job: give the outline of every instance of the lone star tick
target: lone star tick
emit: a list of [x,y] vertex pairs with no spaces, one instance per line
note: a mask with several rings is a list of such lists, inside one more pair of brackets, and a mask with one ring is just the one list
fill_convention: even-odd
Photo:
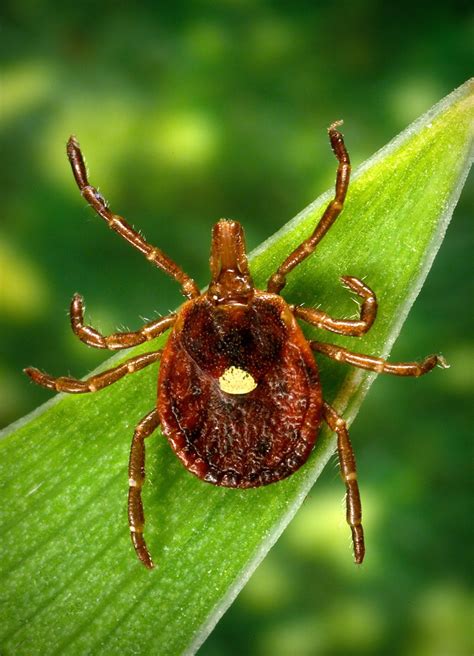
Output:
[[54,378],[32,367],[24,370],[36,384],[58,391],[72,393],[95,392],[161,359],[156,407],[139,422],[133,435],[129,463],[128,515],[132,541],[138,557],[148,569],[154,566],[143,536],[144,516],[141,494],[145,476],[145,441],[159,425],[179,459],[192,474],[213,485],[237,488],[257,487],[280,481],[298,470],[308,460],[323,419],[335,433],[342,477],[346,487],[346,519],[351,528],[355,562],[363,562],[365,550],[355,459],[345,420],[324,400],[313,351],[363,369],[402,376],[421,376],[437,366],[448,366],[440,355],[431,355],[421,362],[387,363],[381,358],[355,353],[344,348],[317,341],[307,341],[296,319],[338,334],[360,337],[370,329],[376,317],[377,303],[374,292],[356,277],[344,276],[341,282],[362,299],[359,320],[336,319],[319,310],[290,305],[279,295],[290,272],[311,254],[343,209],[350,178],[350,160],[337,122],[329,126],[329,139],[338,163],[335,194],[310,236],[291,252],[270,278],[265,291],[254,288],[248,267],[243,230],[237,221],[221,220],[213,227],[210,260],[211,283],[202,295],[193,279],[157,247],[152,246],[121,217],[112,212],[104,198],[89,183],[84,160],[77,140],[70,136],[66,150],[77,185],[85,199],[107,225],[145,255],[148,260],[179,282],[186,300],[177,312],[146,324],[139,330],[105,336],[83,322],[83,299],[76,293],[70,307],[71,328],[80,340],[92,347],[115,350],[132,347],[153,339],[171,327],[171,333],[165,348],[133,357],[118,366],[84,380],[62,377]]

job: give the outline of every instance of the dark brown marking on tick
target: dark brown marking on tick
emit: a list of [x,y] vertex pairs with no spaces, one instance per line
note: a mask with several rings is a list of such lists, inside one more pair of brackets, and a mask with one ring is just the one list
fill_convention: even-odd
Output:
[[67,377],[54,378],[34,368],[24,369],[34,382],[53,390],[72,393],[95,392],[161,359],[157,406],[140,421],[134,433],[130,454],[128,512],[132,542],[138,557],[148,569],[154,566],[143,536],[144,516],[141,491],[145,478],[145,441],[160,424],[172,448],[186,468],[197,477],[214,485],[236,488],[258,487],[279,481],[289,476],[303,465],[309,457],[323,419],[336,434],[341,474],[346,487],[346,517],[351,528],[355,562],[362,563],[365,551],[361,506],[354,454],[345,422],[323,398],[313,350],[341,362],[372,371],[403,376],[420,376],[438,366],[447,367],[442,356],[432,355],[419,362],[389,363],[380,358],[354,353],[342,347],[305,339],[296,319],[305,321],[319,328],[343,335],[360,336],[368,331],[376,318],[377,304],[375,294],[359,279],[349,276],[342,277],[342,283],[362,299],[359,320],[333,318],[321,310],[288,305],[279,295],[289,273],[310,255],[342,211],[349,183],[350,163],[342,135],[334,122],[329,129],[330,142],[338,161],[335,195],[312,232],[284,261],[270,278],[265,292],[254,288],[248,266],[243,229],[236,221],[221,220],[213,227],[210,259],[211,281],[207,291],[200,295],[196,284],[183,270],[158,248],[150,245],[121,217],[112,213],[106,200],[89,182],[83,157],[75,137],[68,140],[67,151],[75,179],[83,196],[110,227],[180,284],[187,299],[177,313],[148,323],[135,332],[123,332],[105,336],[84,322],[83,300],[77,293],[73,298],[70,312],[72,329],[80,340],[92,347],[113,350],[131,347],[153,339],[171,327],[170,337],[164,349],[136,356],[113,368],[82,381]]

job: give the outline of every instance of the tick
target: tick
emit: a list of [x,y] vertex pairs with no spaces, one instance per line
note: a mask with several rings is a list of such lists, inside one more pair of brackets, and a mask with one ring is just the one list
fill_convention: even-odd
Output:
[[50,376],[33,367],[24,370],[35,383],[59,392],[78,393],[96,392],[157,361],[161,361],[156,405],[137,425],[132,440],[129,463],[128,517],[132,541],[138,557],[148,569],[154,566],[143,536],[144,516],[141,493],[145,477],[145,441],[159,426],[185,468],[202,480],[215,485],[234,488],[252,488],[277,482],[296,472],[309,458],[323,420],[337,435],[337,446],[341,473],[346,489],[346,519],[351,528],[355,563],[363,562],[365,550],[355,458],[345,420],[324,400],[314,353],[373,372],[418,377],[438,366],[447,367],[442,356],[432,355],[419,362],[389,363],[380,358],[357,353],[323,342],[306,340],[297,320],[339,334],[358,337],[369,331],[376,317],[377,305],[375,293],[358,278],[342,276],[342,284],[362,298],[359,320],[337,319],[320,310],[288,304],[280,295],[289,273],[310,255],[342,211],[350,179],[350,160],[337,122],[328,127],[329,139],[338,164],[334,196],[310,236],[291,252],[269,279],[266,290],[255,289],[249,270],[242,227],[237,221],[219,220],[213,228],[210,261],[211,280],[207,291],[201,293],[196,283],[160,249],[151,245],[120,216],[114,214],[101,194],[89,183],[85,163],[77,140],[70,136],[66,150],[77,185],[83,197],[108,226],[144,254],[147,259],[179,283],[186,300],[177,312],[146,324],[136,332],[120,332],[105,336],[84,322],[82,296],[75,294],[70,307],[71,328],[80,340],[92,347],[117,351],[151,341],[168,329],[172,329],[165,348],[133,357],[118,366],[84,380]]

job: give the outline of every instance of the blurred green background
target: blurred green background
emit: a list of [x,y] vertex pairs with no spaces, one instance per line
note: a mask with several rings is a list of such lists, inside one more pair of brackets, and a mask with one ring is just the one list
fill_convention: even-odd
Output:
[[[1,315],[0,420],[4,426],[51,397],[48,392],[28,383],[20,370],[32,364],[55,374],[83,375],[107,357],[73,339],[66,314],[73,291],[85,295],[88,319],[105,333],[125,327],[131,328],[180,304],[179,288],[117,237],[85,206],[74,184],[65,155],[66,137],[77,134],[87,158],[92,180],[117,210],[174,258],[203,286],[207,281],[210,228],[220,216],[242,221],[251,250],[334,182],[335,162],[327,144],[326,125],[344,117],[346,141],[356,166],[471,74],[474,18],[466,2],[392,3],[358,0],[351,3],[278,2],[240,0],[126,4],[110,2],[54,3],[17,0],[5,3],[1,47],[4,66],[1,97],[2,209],[0,223],[0,311]],[[469,287],[472,233],[467,220],[473,204],[472,187],[465,190],[440,253],[392,354],[395,359],[412,359],[440,349],[453,367],[418,381],[379,378],[351,430],[359,465],[368,548],[364,567],[353,567],[343,508],[343,490],[335,467],[328,467],[298,515],[200,651],[202,655],[238,654],[283,656],[408,654],[418,656],[462,656],[472,653],[472,500],[469,402],[474,356],[471,339],[472,291]]]

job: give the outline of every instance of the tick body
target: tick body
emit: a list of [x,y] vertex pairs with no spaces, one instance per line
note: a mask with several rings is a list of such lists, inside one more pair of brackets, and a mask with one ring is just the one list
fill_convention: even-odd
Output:
[[[216,305],[206,297],[186,303],[163,353],[159,381],[158,406],[162,429],[179,458],[187,468],[201,478],[216,485],[245,488],[268,484],[287,477],[306,461],[313,446],[322,414],[322,399],[317,370],[311,350],[285,301],[279,296],[257,291],[245,304]],[[225,228],[234,228],[239,224],[227,224]]]
[[213,485],[237,488],[251,488],[278,482],[298,470],[309,458],[323,420],[337,435],[337,446],[342,478],[346,487],[346,519],[351,528],[355,563],[361,563],[365,553],[361,506],[354,455],[345,420],[324,400],[314,352],[367,370],[404,376],[421,376],[438,365],[447,366],[441,356],[431,355],[421,362],[393,363],[322,342],[306,340],[297,321],[304,321],[324,330],[355,337],[362,335],[370,329],[376,317],[377,305],[375,294],[359,279],[349,276],[342,277],[342,283],[362,299],[358,320],[336,319],[319,310],[289,305],[280,294],[289,273],[312,253],[342,210],[349,183],[350,163],[342,135],[336,123],[329,127],[329,138],[338,162],[335,195],[312,232],[284,261],[270,278],[266,290],[255,289],[248,267],[243,230],[237,221],[220,220],[213,228],[210,263],[211,281],[208,290],[201,295],[195,282],[159,248],[152,246],[121,217],[113,213],[104,199],[89,182],[81,151],[74,136],[68,141],[67,152],[75,179],[83,196],[110,227],[180,284],[186,300],[177,313],[146,324],[138,331],[105,336],[83,322],[83,299],[76,293],[71,304],[71,323],[74,333],[89,346],[113,350],[127,348],[152,340],[171,327],[170,337],[164,349],[133,357],[119,366],[85,380],[64,377],[54,378],[33,368],[24,370],[34,382],[54,390],[73,393],[95,392],[155,362],[160,361],[157,404],[139,423],[135,430],[130,451],[128,513],[132,541],[138,557],[147,568],[154,566],[143,536],[144,516],[141,493],[145,477],[145,441],[159,425],[179,459],[192,474]]

